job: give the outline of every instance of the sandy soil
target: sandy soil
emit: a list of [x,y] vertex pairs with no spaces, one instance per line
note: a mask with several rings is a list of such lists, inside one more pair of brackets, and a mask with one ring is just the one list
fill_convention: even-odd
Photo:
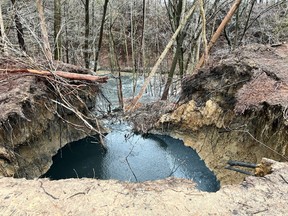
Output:
[[278,215],[288,215],[288,164],[276,162],[272,165],[273,169],[273,173],[262,177],[248,177],[241,185],[225,186],[215,193],[200,192],[195,189],[194,185],[191,181],[171,178],[152,182],[136,183],[130,183],[89,179],[73,179],[54,181],[50,181],[46,179],[32,180],[5,178],[0,178],[0,185],[1,189],[0,194],[0,207],[1,215]]

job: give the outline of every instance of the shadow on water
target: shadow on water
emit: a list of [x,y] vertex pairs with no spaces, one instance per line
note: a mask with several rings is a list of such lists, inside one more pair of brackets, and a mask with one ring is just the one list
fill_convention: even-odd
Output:
[[102,179],[116,179],[124,181],[137,182],[141,182],[151,180],[163,179],[172,176],[182,178],[190,179],[197,183],[198,190],[213,192],[219,190],[220,185],[215,176],[206,166],[204,162],[193,149],[184,146],[182,141],[168,136],[151,134],[145,137],[139,135],[131,134],[129,129],[120,125],[117,129],[107,135],[105,138],[108,150],[104,151],[102,147],[97,142],[97,138],[89,137],[83,139],[69,144],[63,147],[53,158],[53,164],[46,174],[42,175],[51,179],[81,178],[84,177]]

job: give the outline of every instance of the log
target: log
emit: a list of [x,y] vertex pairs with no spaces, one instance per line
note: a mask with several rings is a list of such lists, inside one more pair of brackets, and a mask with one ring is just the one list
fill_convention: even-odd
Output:
[[61,77],[74,80],[83,80],[101,83],[106,83],[108,79],[108,77],[106,76],[96,76],[87,74],[83,74],[73,73],[62,71],[56,71],[52,72],[43,70],[25,69],[0,69],[0,72],[13,73],[29,73],[38,75],[49,76],[55,75]]

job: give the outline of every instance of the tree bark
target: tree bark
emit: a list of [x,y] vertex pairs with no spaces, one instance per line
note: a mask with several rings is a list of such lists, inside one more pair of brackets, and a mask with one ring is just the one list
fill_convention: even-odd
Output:
[[169,92],[170,87],[172,83],[174,72],[176,68],[179,57],[180,51],[180,47],[177,46],[176,51],[174,55],[172,63],[168,76],[163,92],[161,99],[162,100],[167,100]]
[[[212,37],[207,47],[207,51],[209,52],[210,50],[214,45],[223,31],[225,27],[228,23],[235,12],[238,8],[241,2],[241,0],[235,0],[234,4],[232,6],[227,14],[221,23]],[[202,67],[204,63],[205,59],[205,52],[200,59],[196,66],[196,70]]]
[[19,17],[17,13],[17,11],[15,7],[15,4],[16,0],[11,0],[12,4],[14,8],[14,14],[15,12],[14,18],[17,34],[18,42],[21,49],[25,52],[26,52],[26,47],[24,37],[24,32],[22,24],[20,21]]
[[1,1],[0,3],[0,52],[4,54],[5,55],[7,55],[6,38],[6,37],[4,25],[2,16],[2,12]]
[[54,75],[69,79],[76,80],[81,80],[92,81],[102,83],[106,83],[108,79],[108,77],[106,76],[96,76],[87,74],[83,74],[73,73],[62,71],[54,71],[53,73],[49,71],[40,70],[28,69],[0,69],[0,72],[11,73],[29,73],[37,75],[48,76],[52,76]]
[[[185,37],[183,31],[180,31],[179,35],[176,38],[176,51],[174,55],[172,63],[164,89],[161,99],[162,100],[167,100],[169,94],[169,90],[172,83],[173,78],[177,64],[177,62],[179,63],[180,75],[183,75],[183,52],[182,45]],[[179,2],[175,1],[173,5],[172,2],[169,2],[168,6],[166,6],[170,17],[172,30],[175,31],[176,29],[174,28],[178,28],[181,22],[181,18],[184,14],[185,13],[186,1],[184,1],[180,0]]]
[[146,67],[146,57],[145,48],[146,50],[145,43],[145,38],[146,22],[146,0],[143,0],[142,17],[143,15],[142,23],[142,27],[141,42],[142,58],[142,66],[143,72],[145,75]]
[[46,26],[44,14],[42,2],[42,0],[36,0],[36,4],[40,20],[41,33],[42,35],[44,51],[44,55],[45,55],[47,60],[52,64],[53,60],[52,54],[48,37],[47,27]]
[[61,48],[62,44],[61,35],[61,24],[62,20],[61,13],[61,0],[54,0],[54,59],[56,60],[60,60],[62,55]]
[[129,110],[133,110],[134,108],[137,104],[139,100],[142,96],[148,85],[151,79],[155,74],[159,66],[165,57],[169,50],[172,46],[176,39],[178,35],[182,29],[186,24],[188,20],[193,13],[195,9],[195,5],[193,5],[189,11],[187,13],[183,19],[181,23],[166,46],[164,50],[161,54],[151,71],[149,75],[146,79],[140,91],[136,97],[132,100],[131,104],[127,106],[126,110],[129,111]]
[[86,0],[85,3],[85,34],[84,51],[84,55],[85,67],[88,68],[89,68],[90,62],[89,45],[89,34],[90,30],[89,21],[90,16],[89,15],[89,0]]
[[97,71],[98,61],[100,51],[102,43],[103,35],[105,20],[107,9],[108,4],[109,0],[105,0],[103,8],[103,12],[101,24],[99,36],[98,44],[96,48],[95,58],[94,63],[94,69],[95,73]]
[[[68,31],[68,22],[66,22],[65,25],[65,51],[66,63],[67,63],[71,62],[69,60],[69,46]],[[68,7],[67,9],[66,4],[64,4],[64,14],[65,20],[69,20],[68,14],[70,13],[67,13]]]

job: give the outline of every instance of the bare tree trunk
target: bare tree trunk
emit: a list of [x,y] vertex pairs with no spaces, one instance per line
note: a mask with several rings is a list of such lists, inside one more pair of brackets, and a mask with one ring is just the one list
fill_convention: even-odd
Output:
[[[252,0],[251,3],[251,5],[247,19],[245,23],[245,26],[241,37],[239,42],[242,42],[246,32],[248,29],[248,25],[251,17],[252,11],[256,2],[256,0]],[[238,42],[237,45],[239,44]]]
[[43,40],[44,54],[47,60],[51,63],[52,63],[53,59],[52,54],[48,37],[48,34],[45,21],[44,13],[43,9],[42,0],[36,0],[36,4],[40,20],[40,24],[42,37]]
[[105,0],[103,8],[103,12],[101,24],[99,36],[98,44],[96,48],[95,58],[94,63],[94,71],[96,72],[97,70],[98,60],[101,47],[102,43],[103,35],[105,20],[107,9],[108,4],[109,0]]
[[208,55],[208,50],[206,34],[206,19],[204,7],[203,0],[199,0],[200,14],[201,14],[202,22],[202,36],[204,48],[204,62],[207,61]]
[[122,109],[124,108],[124,102],[122,86],[122,80],[121,76],[120,67],[119,63],[118,58],[115,51],[115,44],[113,35],[112,30],[112,25],[109,29],[109,39],[110,55],[111,67],[112,71],[114,71],[114,67],[116,64],[118,72],[117,85],[117,93],[119,104]]
[[130,11],[130,25],[131,29],[130,31],[130,35],[131,41],[130,39],[131,47],[131,53],[133,76],[133,88],[132,93],[133,91],[133,97],[136,91],[137,82],[138,76],[138,70],[136,62],[135,51],[135,46],[134,29],[134,17],[133,19],[134,12],[133,7],[133,3],[131,0]]
[[7,55],[6,39],[6,36],[4,26],[2,15],[2,11],[1,2],[0,3],[0,53],[4,54],[2,55]]
[[85,3],[85,34],[84,51],[84,55],[85,67],[88,68],[89,68],[90,63],[89,46],[89,30],[90,32],[89,23],[89,0],[86,0]]
[[17,34],[18,42],[21,49],[25,52],[26,52],[26,49],[24,37],[24,33],[22,23],[21,23],[15,7],[15,4],[16,0],[11,0],[12,4],[14,8],[14,14],[15,12],[14,18]]
[[145,36],[146,20],[146,0],[143,0],[143,7],[142,14],[143,18],[142,23],[142,38],[141,42],[142,54],[142,66],[143,72],[145,75],[146,66],[146,62],[145,45]]
[[[231,7],[229,11],[212,37],[209,43],[207,48],[209,53],[210,50],[216,42],[223,31],[225,27],[230,20],[233,15],[238,8],[241,2],[241,0],[235,0],[234,4]],[[196,66],[196,69],[198,69],[202,67],[204,63],[205,59],[205,55],[204,53]]]
[[181,47],[177,46],[176,51],[174,55],[172,63],[168,76],[163,92],[161,99],[162,100],[167,100],[169,92],[169,89],[172,83],[174,72],[176,68],[180,53],[180,48]]
[[133,100],[130,105],[127,106],[127,110],[129,110],[134,109],[134,108],[137,104],[140,98],[141,98],[151,79],[155,74],[159,66],[165,57],[169,50],[172,46],[176,39],[178,35],[182,29],[186,24],[188,20],[194,11],[195,9],[195,5],[193,5],[190,10],[189,10],[185,16],[177,29],[161,54],[151,71],[149,75],[146,79],[140,91],[136,97]]
[[[68,22],[66,22],[65,25],[65,51],[66,59],[66,63],[67,63],[71,62],[69,60],[69,46],[68,31]],[[66,14],[67,9],[66,8],[66,4],[64,4],[64,16],[65,20],[68,20],[68,15],[66,15],[70,13],[68,13]]]
[[61,49],[62,45],[61,34],[61,24],[62,20],[61,13],[61,0],[54,0],[54,59],[56,60],[60,60],[62,55]]
[[[180,73],[181,77],[183,74],[183,53],[182,44],[185,36],[182,30],[176,38],[176,51],[174,55],[172,63],[164,89],[161,99],[162,100],[167,100],[169,92],[170,87],[172,83],[173,78],[177,64],[178,61],[179,65]],[[174,32],[181,22],[181,17],[183,20],[183,16],[185,12],[186,2],[181,0],[179,2],[175,1],[173,5],[170,1],[168,7],[168,13],[170,10],[169,16],[170,16],[171,24],[172,29]]]

